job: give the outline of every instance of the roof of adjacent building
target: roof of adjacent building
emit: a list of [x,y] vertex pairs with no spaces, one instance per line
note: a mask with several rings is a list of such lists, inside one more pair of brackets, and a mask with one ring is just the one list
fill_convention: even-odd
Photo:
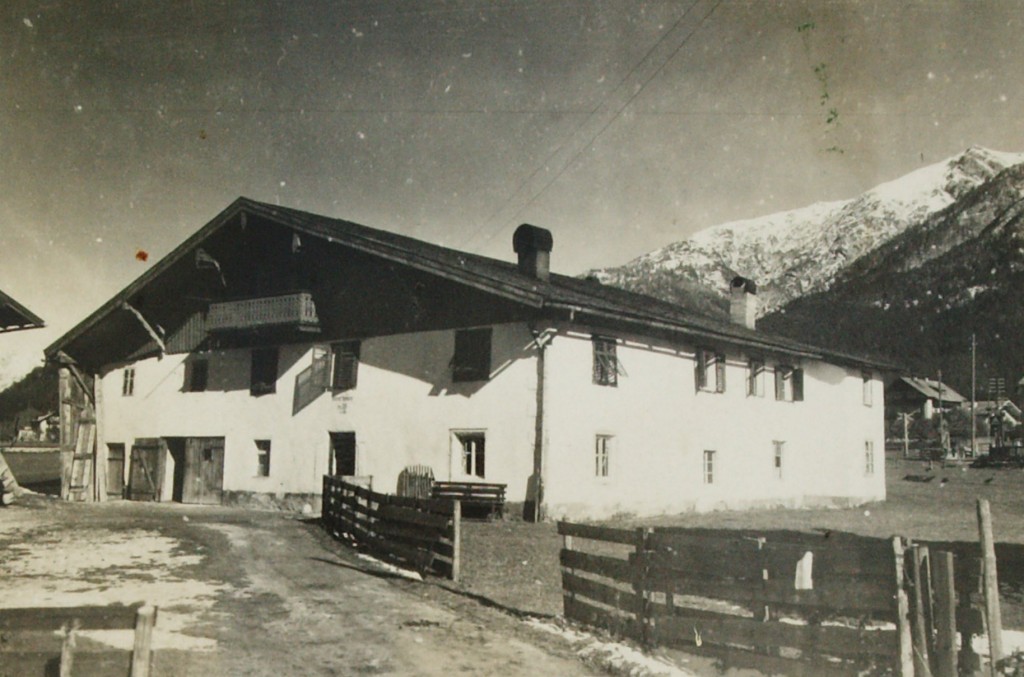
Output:
[[0,290],[0,333],[17,330],[44,327],[44,321],[5,293]]
[[540,309],[563,313],[571,319],[598,325],[628,326],[640,332],[653,331],[680,334],[697,341],[723,342],[752,349],[868,368],[899,370],[896,366],[879,359],[842,353],[750,329],[730,321],[727,316],[717,317],[694,303],[692,307],[674,304],[602,284],[597,281],[552,273],[546,280],[522,273],[516,264],[436,245],[394,233],[364,226],[351,222],[243,198],[236,201],[127,287],[46,349],[46,355],[53,357],[68,344],[97,323],[177,261],[190,254],[207,238],[232,219],[242,213],[266,219],[303,234],[320,238],[474,287]]
[[927,398],[949,403],[963,403],[969,401],[949,386],[937,380],[919,377],[904,376],[898,379]]

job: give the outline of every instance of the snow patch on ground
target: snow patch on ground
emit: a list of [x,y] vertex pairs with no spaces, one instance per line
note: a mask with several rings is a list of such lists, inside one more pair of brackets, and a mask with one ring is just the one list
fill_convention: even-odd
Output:
[[376,567],[411,580],[423,581],[422,577],[419,573],[398,567],[365,554],[357,554],[357,557],[362,560],[374,563]]
[[[64,607],[148,603],[159,608],[153,636],[154,649],[210,650],[216,647],[216,640],[185,635],[184,628],[192,623],[195,613],[210,609],[224,587],[177,576],[176,571],[201,564],[203,557],[178,552],[179,542],[149,530],[138,529],[130,531],[89,530],[81,533],[70,529],[40,531],[35,529],[21,530],[3,524],[0,536],[14,535],[15,539],[0,549],[0,562],[5,590],[0,606],[9,608],[30,607]],[[120,649],[130,650],[133,645],[133,631],[87,631],[81,635]]]
[[696,677],[695,673],[689,672],[658,657],[649,655],[635,648],[623,643],[599,639],[593,635],[549,621],[533,618],[524,621],[529,627],[551,634],[559,636],[571,643],[577,655],[585,661],[593,665],[597,665],[618,675],[627,675],[631,677]]

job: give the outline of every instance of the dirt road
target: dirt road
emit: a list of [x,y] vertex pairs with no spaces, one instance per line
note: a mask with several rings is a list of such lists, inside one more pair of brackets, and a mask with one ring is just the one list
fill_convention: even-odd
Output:
[[[157,675],[584,675],[595,674],[556,638],[546,638],[517,619],[454,594],[390,573],[327,538],[313,521],[280,513],[148,504],[70,505],[32,496],[17,507],[0,510],[0,607],[128,603],[145,600],[160,607],[155,642]],[[131,634],[107,631],[88,633],[85,646],[111,645],[130,648]]]

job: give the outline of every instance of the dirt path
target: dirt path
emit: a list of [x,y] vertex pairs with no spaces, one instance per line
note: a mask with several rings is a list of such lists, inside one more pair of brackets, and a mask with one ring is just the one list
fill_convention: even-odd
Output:
[[[121,503],[104,506],[72,506],[40,500],[0,512],[0,607],[124,603],[145,600],[160,606],[155,642],[157,675],[426,675],[594,675],[564,645],[535,636],[520,620],[441,591],[395,576],[328,539],[316,526],[279,513]],[[131,633],[90,633],[90,642],[128,647]]]

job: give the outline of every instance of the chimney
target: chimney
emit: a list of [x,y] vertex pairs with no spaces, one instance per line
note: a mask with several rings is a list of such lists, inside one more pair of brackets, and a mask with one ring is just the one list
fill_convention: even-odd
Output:
[[737,275],[732,281],[730,287],[730,315],[733,322],[744,326],[750,329],[755,329],[757,309],[756,282]]
[[550,273],[550,255],[553,245],[553,238],[551,232],[545,229],[527,224],[522,224],[515,230],[513,241],[514,252],[518,255],[518,267],[521,272],[529,276],[542,280],[548,280]]

